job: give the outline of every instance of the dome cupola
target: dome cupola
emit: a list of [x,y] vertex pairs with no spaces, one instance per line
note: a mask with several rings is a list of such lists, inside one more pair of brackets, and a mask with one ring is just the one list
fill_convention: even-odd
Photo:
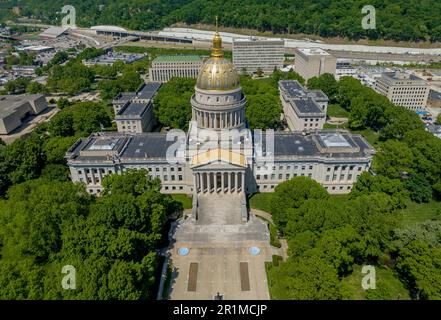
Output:
[[239,76],[232,62],[223,57],[222,44],[222,40],[216,28],[216,32],[213,41],[211,57],[203,63],[197,79],[196,87],[202,90],[232,90],[237,88],[240,86],[239,81]]

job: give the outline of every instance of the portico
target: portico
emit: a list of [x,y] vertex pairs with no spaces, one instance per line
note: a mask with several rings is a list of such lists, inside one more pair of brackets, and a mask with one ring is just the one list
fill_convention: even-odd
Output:
[[194,184],[196,189],[198,193],[237,193],[244,192],[245,188],[245,171],[235,171],[229,170],[227,171],[221,170],[219,171],[200,171],[194,172]]
[[245,171],[247,167],[246,161],[243,154],[217,148],[200,153],[193,157],[192,164],[193,176],[195,189],[198,194],[207,193],[244,193],[246,189],[245,184]]

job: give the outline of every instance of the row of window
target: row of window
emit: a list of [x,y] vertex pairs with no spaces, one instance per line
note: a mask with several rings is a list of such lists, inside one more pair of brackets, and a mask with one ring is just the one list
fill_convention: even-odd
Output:
[[313,121],[317,122],[321,119],[317,118],[313,119],[315,118],[308,119],[310,118],[304,118],[303,120],[306,122],[310,121],[313,122]]
[[137,120],[118,120],[122,123],[120,124],[136,124],[137,122]]
[[[95,174],[98,174],[99,171],[101,174],[105,174],[106,172],[106,170],[102,168],[98,169],[99,168],[95,168],[93,169],[86,169],[84,170],[85,174],[90,174],[91,172]],[[78,175],[82,175],[83,173],[83,171],[81,170],[79,170],[77,171]],[[111,170],[107,170],[108,174],[113,174],[113,171]]]
[[[346,188],[344,186],[340,186],[339,185],[338,190],[342,191],[343,190]],[[331,189],[332,190],[334,191],[337,190],[337,187],[336,186],[332,186]],[[347,186],[346,189],[347,190],[351,190],[351,186]],[[330,187],[326,186],[325,185],[325,189],[328,190],[329,190]]]
[[[263,180],[268,180],[268,176],[270,176],[266,174],[262,175],[258,174],[257,176],[256,174],[256,180],[261,180],[263,177]],[[276,179],[276,175],[275,174],[271,174],[270,177],[271,180],[275,180]],[[289,180],[290,178],[291,180],[291,175],[289,174],[285,174],[285,179]],[[283,174],[278,174],[278,179],[281,180],[283,179]],[[310,178],[312,178],[312,174],[310,172],[307,176]],[[292,177],[297,177],[298,175],[299,174],[293,174]],[[305,174],[303,173],[299,176],[305,176]]]
[[[332,191],[338,190],[343,191],[344,189],[349,190],[351,190],[352,187],[350,186],[345,186],[347,187],[342,186],[336,187],[338,186],[333,186],[331,187],[325,186],[325,189],[328,190],[334,190]],[[259,190],[263,189],[266,190],[270,189],[271,190],[275,189],[276,185],[258,185],[257,188]]]
[[[148,170],[150,172],[158,172],[163,171],[161,172],[167,172],[167,167],[164,166],[164,167],[148,167],[147,171]],[[171,172],[175,172],[175,169],[178,172],[182,172],[182,167],[176,167],[178,168],[173,167],[169,167],[169,168]],[[162,170],[160,169],[162,168]]]
[[305,128],[310,127],[310,128],[313,127],[317,127],[320,125],[318,123],[312,124],[314,123],[307,124],[309,123],[305,123],[304,126]]
[[[292,167],[296,170],[300,167],[302,171],[307,169],[306,168],[308,167],[309,171],[313,169],[313,165],[304,165],[300,166],[296,165],[294,166],[288,165],[286,166],[286,170],[291,170]],[[256,169],[256,171],[265,171],[269,169],[269,167],[267,166],[257,166]],[[285,167],[284,165],[280,165],[279,164],[278,169],[281,170],[285,169]],[[272,166],[272,170],[274,171],[276,170],[276,166]]]
[[[169,176],[167,175],[163,175],[162,177],[159,175],[149,175],[152,179],[157,178],[158,178],[163,181],[169,181]],[[176,175],[170,175],[170,181],[176,181]],[[178,181],[183,181],[183,176],[181,175],[177,175]]]
[[[348,180],[346,181],[351,181],[353,177],[353,175],[352,174],[348,174],[347,179],[345,179],[345,174],[340,174],[339,181]],[[337,181],[337,179],[338,175],[336,174],[335,173],[332,177],[332,181]],[[326,175],[325,181],[330,181],[330,175]]]
[[174,186],[168,187],[170,186],[164,186],[164,190],[182,190],[185,188],[182,186]]

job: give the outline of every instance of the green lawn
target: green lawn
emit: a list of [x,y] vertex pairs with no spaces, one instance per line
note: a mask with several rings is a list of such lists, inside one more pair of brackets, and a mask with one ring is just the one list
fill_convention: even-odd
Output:
[[192,207],[192,198],[185,194],[173,194],[171,195],[173,199],[182,203],[184,209],[191,209]]
[[275,261],[274,257],[272,262],[265,262],[265,266],[267,277],[269,294],[270,296],[270,300],[287,300],[288,298],[286,290],[286,288],[280,288],[280,286],[276,286],[274,282],[274,278],[278,275],[277,274],[279,267],[274,265],[274,259]]
[[346,122],[340,125],[333,124],[327,123],[324,124],[324,129],[348,129],[348,123]]
[[345,118],[349,117],[349,112],[340,106],[338,105],[332,104],[328,106],[327,111],[327,115],[330,117]]
[[252,195],[249,199],[249,202],[250,208],[261,210],[266,212],[271,213],[271,206],[273,195],[273,193],[257,193]]
[[428,203],[423,203],[419,204],[414,202],[408,201],[406,209],[400,210],[403,216],[402,223],[403,226],[407,226],[412,225],[430,220],[441,220],[441,203],[432,200]]

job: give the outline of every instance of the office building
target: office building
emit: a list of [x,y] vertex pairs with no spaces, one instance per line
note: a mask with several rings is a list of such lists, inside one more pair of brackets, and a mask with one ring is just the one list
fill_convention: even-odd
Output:
[[259,70],[266,74],[270,74],[277,70],[283,68],[284,60],[284,40],[280,39],[258,39],[254,37],[247,39],[233,39],[233,63],[240,74],[251,74],[255,73]]
[[165,82],[169,81],[172,77],[184,77],[195,78],[197,77],[202,66],[202,57],[195,55],[170,55],[168,56],[160,56],[154,59],[151,64],[149,71],[149,75],[150,81],[157,82]]
[[377,79],[375,86],[375,90],[389,99],[394,104],[405,107],[410,110],[417,111],[422,111],[426,110],[430,87],[424,80],[411,74],[397,71],[398,72],[390,72],[384,73],[381,77]]
[[326,73],[334,75],[336,74],[336,58],[327,52],[321,49],[317,48],[299,48],[295,50],[295,65],[294,70],[299,74],[306,80],[307,80],[313,77],[318,77]]

